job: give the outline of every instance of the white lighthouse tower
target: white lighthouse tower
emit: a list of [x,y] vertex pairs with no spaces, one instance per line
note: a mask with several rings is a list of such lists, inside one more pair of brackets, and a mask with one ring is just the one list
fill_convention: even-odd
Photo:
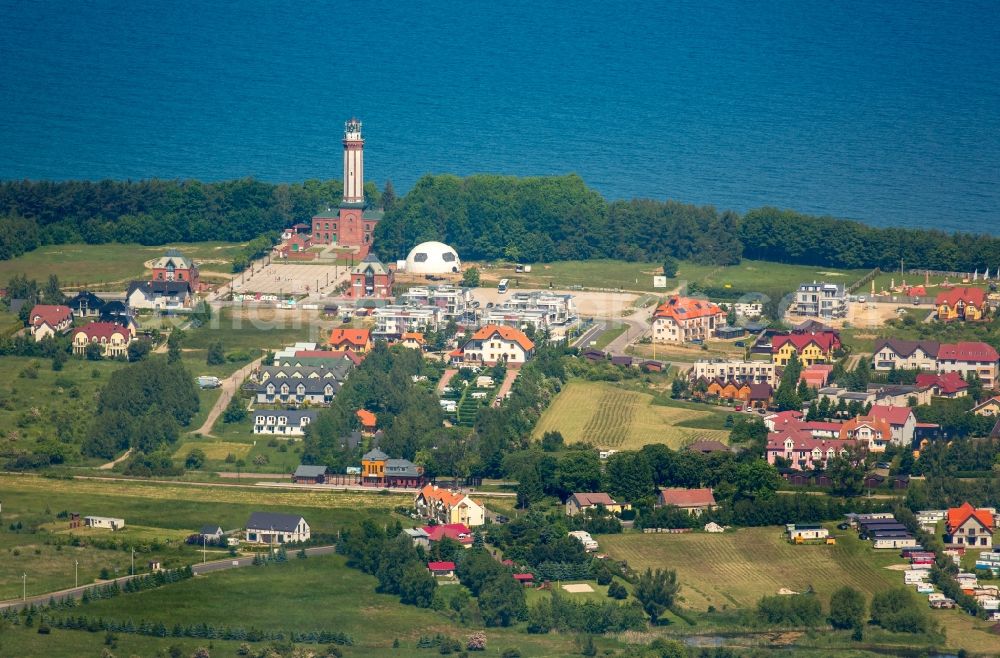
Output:
[[344,171],[343,204],[364,204],[364,187],[363,151],[364,141],[361,133],[362,123],[354,117],[345,123],[345,130],[343,142],[344,146]]

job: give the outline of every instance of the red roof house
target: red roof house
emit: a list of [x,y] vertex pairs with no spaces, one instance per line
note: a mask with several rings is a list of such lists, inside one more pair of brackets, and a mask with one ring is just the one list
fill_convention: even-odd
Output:
[[328,342],[332,350],[341,351],[352,350],[359,353],[365,353],[372,347],[371,332],[367,329],[339,328],[331,331]]
[[967,393],[968,384],[956,371],[943,374],[923,373],[917,375],[916,380],[916,385],[920,387],[932,387],[934,396],[952,398],[965,396]]
[[363,431],[370,432],[374,432],[377,426],[377,418],[375,414],[365,409],[362,409],[355,412],[361,424]]
[[992,534],[994,530],[994,515],[988,510],[975,508],[967,502],[957,508],[948,508],[946,522],[946,532],[951,538],[950,543],[968,546],[992,547]]
[[428,540],[432,542],[441,540],[446,537],[454,540],[466,547],[471,547],[474,540],[471,530],[465,524],[443,524],[439,525],[427,526],[421,528],[428,534]]
[[66,305],[48,305],[38,304],[33,307],[29,315],[29,327],[34,340],[39,341],[46,337],[61,333],[68,329],[72,325],[73,317],[72,310]]
[[717,505],[711,488],[695,488],[691,489],[679,488],[664,488],[659,490],[659,505],[664,506],[675,506],[694,514],[699,514],[703,511],[712,509]]
[[455,563],[451,561],[437,561],[428,563],[428,569],[433,576],[452,577],[454,576],[455,568]]

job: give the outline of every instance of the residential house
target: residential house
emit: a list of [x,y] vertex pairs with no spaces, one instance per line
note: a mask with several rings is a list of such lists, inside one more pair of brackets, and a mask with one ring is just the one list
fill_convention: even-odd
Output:
[[985,548],[992,548],[992,537],[994,530],[994,516],[991,510],[974,508],[970,503],[966,502],[960,507],[948,509],[946,523],[946,543],[955,545],[974,546]]
[[[898,384],[868,384],[867,393],[874,393],[875,397],[873,404],[877,406],[905,406],[930,404],[933,396],[933,389],[929,386]],[[922,376],[930,373],[921,373]]]
[[428,563],[428,569],[432,576],[437,577],[454,578],[455,574],[455,563],[451,561],[433,561]]
[[190,282],[186,281],[179,281],[155,280],[153,281],[134,281],[130,283],[126,293],[126,303],[130,308],[163,311],[187,310],[192,307],[194,298]]
[[981,416],[990,416],[995,417],[1000,416],[1000,396],[994,396],[987,399],[972,408],[972,412]]
[[31,309],[28,320],[28,328],[35,342],[64,333],[73,325],[73,313],[70,307],[66,305],[51,305],[37,304]]
[[777,367],[772,361],[746,360],[741,359],[723,360],[702,359],[695,362],[690,371],[690,376],[692,380],[702,379],[706,380],[721,379],[750,384],[761,383],[777,386],[778,382]]
[[796,292],[795,301],[795,312],[801,315],[811,316],[826,319],[833,319],[846,317],[848,296],[843,285],[827,283],[819,283],[815,282],[801,284]]
[[486,325],[475,332],[471,338],[461,347],[461,361],[466,364],[477,365],[493,365],[503,361],[509,365],[518,366],[528,361],[534,355],[535,345],[522,331],[511,327],[494,325]]
[[804,381],[809,388],[818,389],[826,387],[833,369],[833,365],[825,363],[817,363],[803,368],[800,377],[800,381]]
[[918,374],[916,380],[916,384],[921,387],[927,387],[930,391],[932,396],[952,398],[965,397],[967,394],[968,384],[961,375],[955,372],[950,372],[945,374],[925,373]]
[[133,339],[133,334],[130,329],[119,324],[104,322],[93,322],[72,331],[72,344],[73,354],[84,355],[89,345],[98,345],[101,350],[101,355],[106,358],[127,357],[128,347]]
[[432,519],[442,524],[459,523],[472,527],[483,525],[485,521],[485,509],[483,505],[462,493],[440,488],[436,485],[429,484],[424,486],[414,499],[414,506],[417,513],[423,518]]
[[399,344],[405,347],[422,351],[426,345],[426,341],[423,334],[419,332],[404,332],[400,338]]
[[85,290],[80,292],[75,296],[66,301],[66,305],[72,310],[74,317],[86,318],[93,317],[99,317],[106,303],[103,299],[91,292]]
[[321,484],[325,483],[328,469],[325,465],[312,465],[300,464],[292,476],[293,483],[300,484]]
[[458,323],[471,322],[474,318],[474,301],[471,289],[443,285],[439,286],[422,287],[418,286],[410,288],[397,298],[398,303],[408,306],[426,306],[433,307],[439,310],[445,322],[452,319]]
[[825,331],[814,333],[796,333],[774,336],[771,343],[773,360],[777,366],[786,366],[791,359],[793,354],[797,355],[799,361],[804,367],[819,363],[832,363],[834,359],[834,352],[842,347],[839,336],[836,332]]
[[960,342],[942,344],[939,349],[937,363],[937,373],[942,374],[954,372],[960,374],[963,378],[968,379],[970,373],[976,373],[986,389],[992,389],[997,385],[998,367],[1000,356],[992,346],[983,342]]
[[840,431],[840,440],[854,440],[866,447],[869,452],[878,453],[884,452],[889,444],[893,442],[892,429],[887,421],[873,416],[859,416],[842,424]]
[[246,541],[251,543],[264,544],[284,544],[308,541],[310,537],[310,527],[302,516],[270,512],[253,512],[246,525]]
[[403,534],[409,537],[415,546],[422,546],[425,550],[429,548],[429,542],[430,542],[428,533],[422,528],[408,528],[403,530]]
[[721,399],[747,401],[751,392],[750,384],[740,384],[733,381],[716,380],[711,381],[708,385],[706,391],[707,395],[711,397],[716,397]]
[[722,442],[712,439],[698,439],[683,447],[688,452],[693,452],[705,455],[717,452],[732,452],[731,448]]
[[873,368],[878,371],[903,370],[901,369],[935,371],[937,367],[937,355],[941,344],[936,341],[914,341],[891,338],[876,340],[873,352]]
[[154,262],[152,268],[152,282],[184,282],[189,284],[192,291],[199,291],[200,281],[198,266],[191,260],[185,257],[177,249],[168,249],[163,256]]
[[661,488],[658,493],[658,505],[663,506],[675,506],[691,514],[698,515],[705,511],[711,510],[716,507],[716,502],[711,488]]
[[632,505],[618,503],[608,494],[603,492],[595,493],[573,493],[566,501],[565,507],[567,515],[572,516],[589,510],[602,508],[610,513],[619,514],[625,509],[630,509]]
[[779,458],[785,461],[792,469],[800,471],[821,470],[826,468],[830,460],[836,457],[846,455],[849,449],[858,443],[853,440],[847,440],[816,438],[807,430],[796,428],[791,428],[769,433],[766,451],[768,463],[774,466]]
[[393,459],[377,448],[374,448],[362,456],[361,482],[364,486],[422,488],[426,480],[423,473],[423,468],[405,459]]
[[[341,386],[340,382],[333,379],[304,378],[300,379],[285,379],[273,378],[257,385],[256,390],[256,399],[259,404],[318,405],[328,405],[335,397]],[[298,422],[303,422],[301,417]]]
[[289,353],[285,353],[280,357],[276,356],[272,365],[287,368],[313,367],[326,369],[334,373],[337,380],[342,382],[346,379],[349,372],[356,365],[349,355],[354,353],[347,351],[312,350],[296,350]]
[[387,299],[392,297],[394,278],[392,269],[382,264],[374,254],[368,254],[362,261],[352,268],[349,276],[350,284],[346,296],[356,299],[367,298]]
[[534,291],[536,292],[516,292],[502,299],[494,306],[483,311],[482,323],[509,326],[522,330],[533,329],[538,336],[547,331],[555,340],[564,337],[570,329],[580,323],[573,295]]
[[425,526],[421,529],[427,536],[427,542],[436,542],[446,538],[450,539],[457,542],[465,548],[471,548],[474,541],[474,537],[471,529],[465,525],[460,523],[454,523],[450,524],[441,524],[430,526]]
[[408,333],[420,333],[440,330],[445,324],[441,308],[434,306],[419,306],[387,305],[374,309],[373,317],[375,321],[374,336],[382,338],[396,338]]
[[660,343],[681,343],[696,340],[704,341],[714,336],[717,329],[726,324],[727,313],[719,306],[707,300],[679,296],[674,294],[654,311],[652,323],[652,341]]
[[835,386],[830,386],[817,390],[818,399],[828,399],[834,406],[842,400],[847,404],[854,402],[863,405],[874,404],[876,397],[875,391],[852,391],[846,388]]
[[221,540],[224,535],[224,530],[220,525],[217,524],[213,525],[203,525],[199,532],[199,537],[207,542],[217,542]]
[[349,350],[359,354],[364,354],[371,350],[373,345],[370,331],[366,329],[340,328],[331,331],[328,343],[332,351],[342,352]]
[[889,426],[891,433],[891,442],[896,445],[905,446],[911,446],[914,439],[917,421],[911,408],[899,406],[887,406],[876,403],[869,412],[869,416],[875,420],[885,422]]
[[254,412],[253,433],[280,436],[300,437],[304,435],[306,427],[316,419],[318,411],[310,410],[274,410],[263,409]]
[[770,384],[750,384],[750,394],[747,401],[753,409],[766,409],[771,406],[771,400],[774,396],[774,390]]
[[938,294],[935,301],[937,319],[942,321],[961,320],[982,320],[987,313],[986,298],[986,290],[978,287],[955,287]]
[[356,415],[360,423],[362,434],[372,435],[377,429],[377,417],[374,413],[364,409],[356,410]]

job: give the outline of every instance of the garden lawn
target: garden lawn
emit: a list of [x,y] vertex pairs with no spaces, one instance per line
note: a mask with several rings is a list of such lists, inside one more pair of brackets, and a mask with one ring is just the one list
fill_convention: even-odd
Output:
[[51,274],[57,275],[64,287],[77,287],[86,286],[96,289],[108,286],[114,289],[123,289],[122,283],[126,283],[130,280],[147,278],[149,272],[143,263],[159,257],[168,249],[175,248],[201,264],[203,269],[224,272],[230,272],[233,257],[242,245],[235,243],[213,242],[203,242],[153,246],[111,243],[99,245],[73,244],[44,246],[13,259],[0,261],[0,281],[5,282],[15,274],[24,274],[43,284]]
[[719,412],[653,403],[653,395],[625,389],[609,383],[574,380],[567,384],[544,413],[534,429],[534,437],[538,438],[548,431],[560,431],[567,443],[584,442],[600,448],[637,449],[647,444],[661,443],[677,449],[699,438],[705,438],[728,442],[729,431],[721,429],[707,429],[718,420]]
[[[72,612],[111,619],[161,621],[169,627],[204,623],[220,626],[237,626],[278,631],[340,631],[351,635],[355,645],[344,649],[347,655],[387,655],[391,653],[393,641],[399,639],[401,655],[425,655],[414,648],[420,636],[441,633],[464,641],[477,629],[461,627],[441,613],[400,604],[396,596],[375,593],[376,578],[347,567],[343,556],[333,555],[297,559],[294,551],[289,551],[289,562],[214,573],[153,590],[93,602]],[[578,652],[570,636],[532,636],[514,629],[485,629],[489,652],[512,646],[519,648],[524,656],[570,655]],[[426,655],[438,655],[437,648],[425,651]]]
[[205,325],[196,329],[187,330],[183,346],[187,348],[206,350],[214,343],[221,340],[226,352],[237,350],[249,350],[255,352],[254,359],[266,351],[274,351],[284,346],[301,341],[324,342],[329,333],[325,325],[320,322],[318,312],[277,309],[246,309],[224,308]]
[[662,263],[641,263],[616,260],[590,260],[586,261],[564,261],[534,264],[530,274],[515,273],[512,267],[487,268],[482,270],[483,279],[491,283],[502,278],[511,279],[518,287],[563,288],[578,286],[590,288],[611,288],[664,293],[693,281],[704,286],[727,287],[745,291],[772,290],[793,291],[803,282],[822,280],[849,285],[864,276],[868,270],[842,270],[760,261],[744,260],[739,265],[727,266],[702,265],[685,261],[680,262],[676,278],[667,281],[667,288],[653,288],[653,276],[662,274]]
[[812,586],[825,603],[836,588],[847,585],[857,588],[870,597],[876,592],[902,584],[901,572],[885,569],[886,565],[902,563],[897,551],[876,551],[849,532],[832,531],[838,545],[793,545],[785,541],[783,527],[742,528],[724,533],[650,534],[630,533],[600,537],[601,548],[615,559],[624,560],[635,570],[650,568],[676,569],[681,585],[682,607],[704,612],[710,604],[720,610],[727,607],[752,608],[761,597],[776,594],[781,587],[802,593]]

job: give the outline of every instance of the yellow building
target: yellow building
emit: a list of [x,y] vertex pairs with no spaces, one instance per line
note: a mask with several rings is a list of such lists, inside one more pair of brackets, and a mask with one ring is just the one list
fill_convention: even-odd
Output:
[[772,350],[773,360],[776,365],[783,366],[787,365],[791,359],[793,354],[797,355],[800,362],[804,367],[820,363],[831,363],[834,359],[834,353],[841,345],[839,338],[834,332],[821,332],[813,334],[795,334],[775,336],[772,341]]

